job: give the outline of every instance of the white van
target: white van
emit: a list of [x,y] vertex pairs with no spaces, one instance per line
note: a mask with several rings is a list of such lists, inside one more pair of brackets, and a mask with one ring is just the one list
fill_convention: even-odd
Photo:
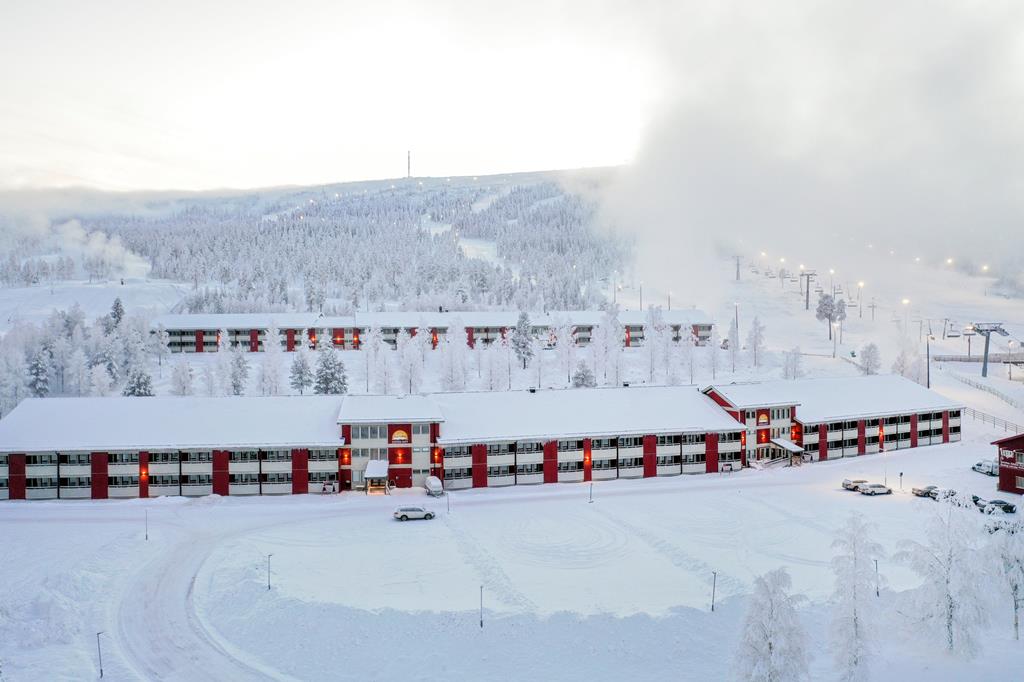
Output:
[[998,463],[993,460],[981,460],[972,466],[972,470],[991,476],[999,476]]
[[435,476],[429,476],[425,482],[425,487],[428,495],[436,497],[444,495],[443,485],[441,480]]

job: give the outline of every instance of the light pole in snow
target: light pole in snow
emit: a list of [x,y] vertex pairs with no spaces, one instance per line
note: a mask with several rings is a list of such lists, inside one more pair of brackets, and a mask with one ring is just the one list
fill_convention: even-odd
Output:
[[480,618],[479,620],[480,628],[483,629],[483,593],[484,587],[482,584],[480,587]]
[[267,590],[269,591],[271,588],[271,565],[270,560],[273,555],[272,553],[267,555]]
[[103,678],[104,674],[103,670],[102,657],[102,653],[100,641],[100,636],[105,633],[102,631],[96,633],[97,650],[98,654],[99,670],[99,677]]
[[858,306],[859,318],[863,318],[863,314],[862,295],[865,284],[863,281],[858,281]]
[[145,512],[145,540],[148,541],[148,509],[146,509]]
[[717,572],[713,570],[713,585],[711,605],[711,611],[714,612],[715,608],[715,602],[717,579]]

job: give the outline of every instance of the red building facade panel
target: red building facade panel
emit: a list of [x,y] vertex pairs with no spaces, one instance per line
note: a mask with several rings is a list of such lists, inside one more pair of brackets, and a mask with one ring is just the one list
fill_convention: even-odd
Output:
[[139,454],[139,498],[148,498],[149,478],[149,453],[142,450]]
[[643,446],[642,450],[643,454],[643,477],[653,477],[657,476],[657,439],[655,435],[645,435],[642,442]]
[[858,420],[857,425],[858,454],[862,455],[866,453],[866,420]]
[[543,450],[543,479],[544,483],[558,483],[557,454],[557,441],[549,441],[544,443]]
[[825,461],[828,459],[828,437],[827,424],[821,424],[818,426],[819,438],[819,461]]
[[918,414],[910,414],[910,447],[918,447]]
[[475,488],[487,487],[488,482],[487,477],[487,449],[486,445],[480,444],[471,445],[471,456],[472,486]]
[[230,491],[229,484],[229,454],[227,451],[215,450],[212,453],[212,493],[224,496],[228,496]]
[[583,481],[588,482],[592,480],[592,442],[590,438],[585,438],[583,441],[583,450],[584,454],[583,465]]
[[292,494],[307,494],[309,484],[308,461],[309,449],[292,449]]
[[26,499],[26,454],[8,454],[8,491],[9,499],[14,500],[22,500]]
[[705,435],[706,473],[714,473],[719,471],[719,452],[718,448],[719,442],[719,433],[709,433]]
[[92,499],[108,499],[108,473],[109,457],[107,453],[91,453],[90,459],[91,463],[91,495]]

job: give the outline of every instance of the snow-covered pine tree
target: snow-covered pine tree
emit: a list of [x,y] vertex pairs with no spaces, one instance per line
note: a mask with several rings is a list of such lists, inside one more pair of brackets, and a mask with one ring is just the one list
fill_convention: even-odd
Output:
[[595,387],[597,383],[594,373],[586,362],[581,360],[578,363],[575,371],[572,377],[572,385],[574,388]]
[[655,376],[664,365],[666,358],[667,350],[663,333],[666,327],[664,323],[660,306],[650,306],[645,315],[644,340],[644,352],[649,383],[655,383]]
[[301,396],[307,388],[313,385],[313,374],[308,361],[307,353],[301,348],[295,355],[291,364],[290,373],[290,385],[292,389],[298,391]]
[[68,361],[66,369],[66,381],[70,390],[76,395],[80,396],[87,392],[89,379],[88,374],[88,360],[83,348],[76,348],[71,354]]
[[125,315],[125,310],[122,302],[120,298],[116,296],[111,308],[110,317],[115,327],[120,325]]
[[696,339],[689,328],[684,327],[680,332],[681,336],[679,343],[680,353],[680,360],[687,368],[690,384],[694,384],[694,362]]
[[921,623],[938,637],[948,651],[970,656],[977,650],[977,631],[986,621],[983,589],[988,589],[981,573],[983,567],[978,563],[977,530],[971,523],[971,511],[958,504],[944,504],[928,524],[924,543],[910,540],[904,542],[904,548],[893,557],[906,564],[922,578],[923,584],[915,593],[916,608],[914,612],[919,618]]
[[27,384],[30,391],[33,396],[38,398],[45,397],[50,393],[50,384],[49,380],[50,368],[50,358],[49,354],[45,348],[40,348],[33,356],[27,367]]
[[220,381],[214,366],[210,363],[205,363],[202,368],[203,389],[206,396],[212,397],[220,395]]
[[410,394],[418,392],[422,382],[423,366],[419,349],[415,339],[404,329],[399,331],[396,340],[396,352],[398,364],[398,383],[400,392]]
[[280,334],[277,326],[272,321],[263,339],[263,351],[260,363],[258,378],[258,383],[261,395],[279,395],[281,391],[282,376]]
[[839,529],[832,543],[834,553],[831,564],[835,580],[835,587],[832,598],[832,647],[841,681],[856,682],[868,679],[873,640],[877,632],[875,592],[877,588],[874,562],[884,556],[882,546],[871,539],[872,528],[860,514],[851,514]]
[[534,353],[532,342],[533,342],[532,325],[526,312],[520,312],[516,326],[513,330],[511,342],[515,355],[523,370],[526,369]]
[[747,347],[751,354],[754,367],[757,367],[759,363],[759,356],[763,354],[765,344],[764,327],[757,316],[755,316],[747,335]]
[[330,342],[321,340],[318,348],[314,386],[315,393],[322,395],[338,395],[347,393],[347,378],[344,365]]
[[372,386],[376,386],[379,382],[380,366],[381,362],[386,359],[382,354],[387,350],[380,327],[372,327],[365,330],[360,342],[361,355],[364,363],[365,377],[365,391],[369,393]]
[[737,672],[742,679],[751,682],[793,682],[808,678],[808,668],[805,644],[807,637],[799,619],[796,606],[805,599],[800,595],[791,594],[791,579],[785,568],[779,568],[758,576],[755,581],[736,657]]
[[130,374],[123,390],[122,395],[132,397],[151,397],[154,395],[152,385],[152,381],[150,376],[144,369],[136,369]]
[[163,324],[158,324],[157,329],[150,336],[151,350],[157,358],[159,367],[162,367],[164,358],[168,357],[170,353],[170,336]]
[[240,396],[245,394],[249,376],[249,365],[245,353],[242,349],[240,344],[233,344],[230,353],[229,378],[231,394],[236,396]]
[[170,391],[173,395],[182,396],[188,396],[194,394],[193,381],[193,371],[191,365],[187,359],[183,358],[173,365],[171,376],[171,386]]
[[989,550],[993,557],[998,573],[1003,578],[1003,585],[1009,595],[1013,613],[1014,640],[1019,640],[1019,615],[1024,603],[1024,523],[1017,521],[1007,522],[1002,521],[993,525]]
[[881,367],[881,358],[878,346],[874,343],[869,343],[861,349],[861,368],[865,375],[876,375]]

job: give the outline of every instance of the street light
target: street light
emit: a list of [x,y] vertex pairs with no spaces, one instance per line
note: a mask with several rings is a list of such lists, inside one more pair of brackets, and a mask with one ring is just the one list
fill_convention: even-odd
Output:
[[905,315],[904,334],[907,334],[907,329],[909,325],[909,306],[910,300],[907,298],[903,298],[901,302],[905,309]]
[[837,357],[838,334],[839,322],[832,322],[833,330],[833,339],[834,343],[833,354],[833,358]]
[[672,292],[670,289],[668,292],[668,309],[670,312],[671,308],[671,304]]
[[271,577],[270,564],[270,560],[273,555],[272,553],[267,555],[267,590],[269,591],[271,588]]
[[863,318],[862,293],[865,285],[864,281],[859,281],[857,287],[858,285],[858,300],[859,318]]
[[926,388],[930,388],[930,341],[935,339],[933,335],[930,334],[926,336]]

